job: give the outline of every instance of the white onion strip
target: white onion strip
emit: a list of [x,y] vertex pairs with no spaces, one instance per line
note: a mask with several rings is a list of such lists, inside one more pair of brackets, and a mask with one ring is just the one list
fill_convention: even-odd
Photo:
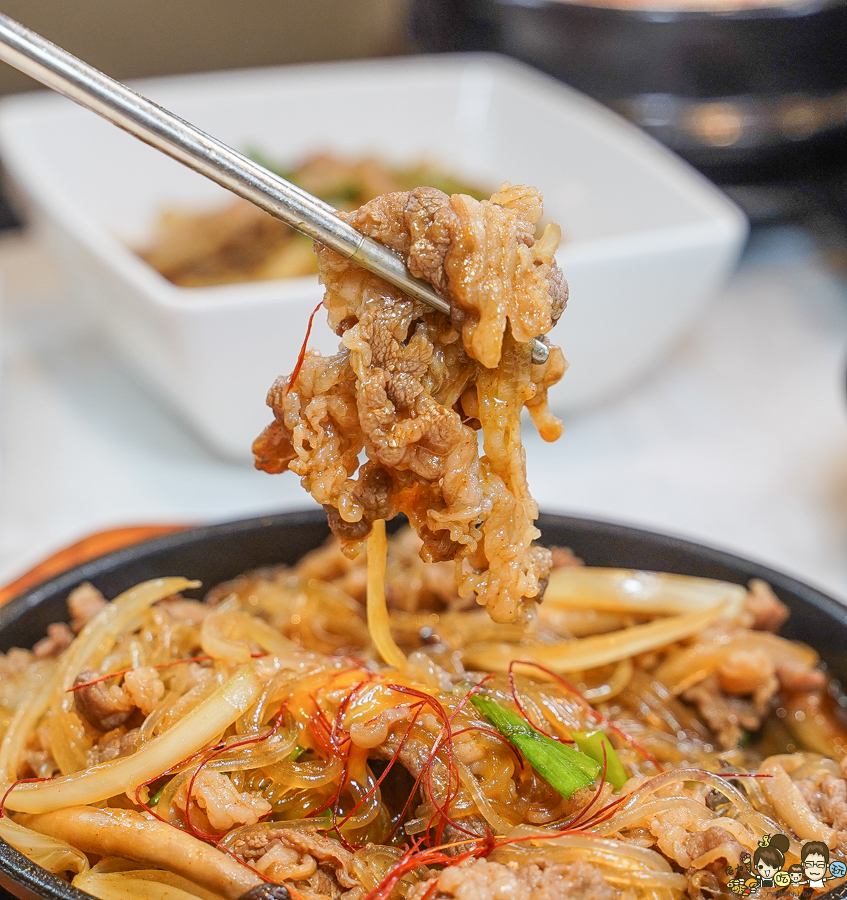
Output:
[[486,671],[506,672],[512,662],[527,661],[536,662],[557,673],[579,672],[606,665],[679,641],[697,633],[724,614],[724,606],[717,607],[637,625],[616,632],[549,644],[539,643],[524,646],[519,644],[481,644],[469,646],[465,652],[466,665]]
[[91,744],[73,710],[74,698],[68,692],[78,674],[86,668],[97,668],[112,649],[116,637],[158,601],[189,588],[198,587],[200,583],[180,577],[170,577],[150,580],[128,589],[101,610],[82,630],[61,658],[55,674],[56,689],[51,706],[53,719],[50,730],[50,750],[61,772],[68,775],[82,768],[88,763],[83,749]]
[[780,764],[778,757],[770,757],[760,766],[759,773],[770,777],[763,779],[762,786],[767,796],[780,818],[788,824],[800,839],[824,842],[830,848],[835,847],[835,831],[816,817],[810,808],[798,785]]
[[210,743],[250,707],[260,693],[261,684],[251,667],[244,667],[228,682],[165,733],[151,740],[135,753],[104,764],[93,766],[75,774],[39,783],[20,784],[10,791],[6,800],[6,808],[25,813],[43,813],[66,807],[96,803],[122,793],[131,791],[164,772],[180,761]]
[[67,842],[51,836],[42,834],[13,821],[7,815],[0,819],[0,837],[39,866],[55,874],[61,874],[72,872],[79,874],[88,870],[89,862],[84,853]]
[[705,578],[621,569],[586,567],[568,567],[554,570],[550,575],[544,598],[544,604],[570,609],[585,609],[641,615],[666,615],[688,613],[727,604],[727,615],[734,618],[743,606],[748,591],[740,585]]
[[0,785],[13,783],[16,779],[21,760],[28,740],[33,729],[49,707],[51,699],[55,691],[55,670],[44,677],[42,683],[28,696],[27,701],[19,704],[7,728],[0,746]]

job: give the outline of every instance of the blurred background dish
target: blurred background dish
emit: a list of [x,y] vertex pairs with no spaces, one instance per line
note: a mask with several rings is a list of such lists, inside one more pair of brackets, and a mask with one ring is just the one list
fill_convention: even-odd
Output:
[[[549,0],[415,0],[410,23],[416,43],[426,51],[485,50],[506,53],[546,71],[617,110],[725,186],[781,184],[847,166],[847,3],[842,0],[604,0],[575,2]],[[765,208],[749,190],[735,189],[736,196],[752,201],[747,212],[764,215]]]
[[[313,152],[329,149],[342,157],[374,156],[393,166],[408,167],[426,158],[454,177],[471,184],[498,186],[503,178],[544,186],[546,218],[561,223],[565,237],[558,259],[569,280],[573,301],[557,337],[574,368],[551,399],[554,410],[564,413],[608,397],[654,365],[694,319],[736,263],[747,231],[742,214],[693,170],[617,116],[570,89],[501,56],[466,56],[405,59],[177,77],[139,84],[145,94],[239,150],[255,149],[290,166]],[[275,378],[293,368],[309,316],[323,294],[315,277],[183,289],[167,281],[130,250],[149,242],[161,211],[169,207],[216,209],[229,200],[226,192],[60,97],[35,95],[5,100],[0,117],[0,148],[5,164],[26,199],[31,220],[45,230],[66,269],[75,295],[126,358],[219,453],[234,459],[249,459],[249,446],[269,418],[261,400]],[[316,328],[315,347],[334,349],[336,336]]]
[[[152,239],[136,250],[142,258],[174,284],[184,287],[199,287],[247,281],[258,281],[318,274],[318,262],[312,240],[246,200],[237,199],[210,211],[169,208],[162,210]],[[421,185],[437,188],[448,194],[463,193],[482,200],[495,192],[495,186],[485,190],[456,179],[437,165],[423,161],[411,166],[391,166],[374,157],[347,157],[325,152],[314,153],[297,165],[286,165],[270,158],[260,149],[252,149],[248,155],[263,166],[339,210],[352,211],[383,194],[401,191],[410,191]]]

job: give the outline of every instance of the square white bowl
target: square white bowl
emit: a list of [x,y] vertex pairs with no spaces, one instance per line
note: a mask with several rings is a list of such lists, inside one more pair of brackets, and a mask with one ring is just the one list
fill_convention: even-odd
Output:
[[[736,262],[748,231],[744,216],[712,185],[667,150],[597,103],[524,65],[493,55],[464,55],[314,65],[163,78],[137,83],[141,92],[237,149],[259,148],[270,157],[291,163],[321,148],[352,156],[373,154],[392,163],[433,159],[450,172],[493,189],[504,179],[539,186],[545,197],[545,218],[561,224],[565,238],[557,256],[571,287],[571,302],[554,335],[572,366],[550,398],[554,410],[562,414],[592,404],[622,388],[655,363],[696,317]],[[214,207],[229,200],[225,191],[62,97],[39,94],[8,98],[0,108],[0,152],[37,225],[45,229],[69,275],[74,294],[143,377],[155,386],[214,449],[228,458],[249,459],[251,442],[270,419],[263,398],[274,379],[293,368],[309,315],[323,293],[315,277],[204,288],[179,288],[168,282],[128,249],[147,240],[164,207]],[[312,346],[333,350],[337,341],[326,327],[316,329]]]

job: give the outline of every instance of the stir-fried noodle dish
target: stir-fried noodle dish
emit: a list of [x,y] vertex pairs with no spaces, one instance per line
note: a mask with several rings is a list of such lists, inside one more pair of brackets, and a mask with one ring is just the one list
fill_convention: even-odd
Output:
[[[311,240],[247,201],[237,199],[220,208],[205,210],[166,209],[161,214],[152,237],[145,247],[136,249],[140,256],[168,280],[179,286],[188,288],[312,275],[319,271]],[[383,194],[409,189],[421,184],[439,186],[449,193],[460,193],[482,198],[480,189],[457,179],[434,163],[423,161],[411,166],[396,166],[374,157],[354,158],[327,152],[314,153],[294,167],[282,167],[259,151],[249,154],[259,163],[340,210],[352,210]]]
[[[533,365],[526,340],[549,332],[565,305],[567,288],[554,259],[559,233],[553,224],[536,236],[542,201],[535,189],[505,185],[487,202],[426,188],[379,197],[348,216],[356,227],[394,249],[451,304],[451,317],[433,312],[324,248],[318,250],[327,313],[342,345],[332,358],[304,350],[292,374],[271,388],[274,422],[256,442],[257,465],[271,472],[294,471],[327,512],[333,538],[295,564],[245,574],[193,600],[198,585],[175,576],[148,581],[110,599],[83,583],[68,598],[70,624],[56,623],[32,650],[15,649],[0,658],[0,782],[4,783],[0,836],[35,862],[103,900],[519,900],[729,897],[773,884],[772,858],[799,871],[811,846],[836,867],[847,851],[847,740],[836,691],[810,647],[777,636],[788,611],[763,581],[742,586],[684,576],[589,568],[565,548],[538,546],[537,506],[528,492],[520,433],[524,405],[545,438],[557,438],[560,426],[547,410],[546,394],[565,369],[558,349],[544,366]],[[409,522],[387,538],[385,522],[402,513]]]

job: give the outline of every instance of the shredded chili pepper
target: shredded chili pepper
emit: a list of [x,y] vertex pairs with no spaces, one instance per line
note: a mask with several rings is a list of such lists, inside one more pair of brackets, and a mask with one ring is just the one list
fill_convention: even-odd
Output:
[[286,390],[286,394],[290,391],[298,376],[306,354],[315,316],[323,304],[323,298],[317,305],[310,315],[306,332],[298,357],[297,361],[288,383]]
[[30,783],[36,783],[53,780],[51,778],[45,777],[37,777],[35,778],[28,778],[18,779],[11,784],[4,793],[0,802],[0,818],[5,817],[5,806],[9,795],[14,788],[21,784]]
[[[91,680],[74,685],[67,689],[66,693],[74,692],[86,687],[105,681],[111,678],[125,675],[135,670],[139,667],[131,667],[126,669],[103,675]],[[192,662],[203,662],[213,660],[213,657],[208,655],[197,656],[154,665],[149,667],[158,670]],[[266,653],[250,653],[251,658],[265,658],[271,654]]]

